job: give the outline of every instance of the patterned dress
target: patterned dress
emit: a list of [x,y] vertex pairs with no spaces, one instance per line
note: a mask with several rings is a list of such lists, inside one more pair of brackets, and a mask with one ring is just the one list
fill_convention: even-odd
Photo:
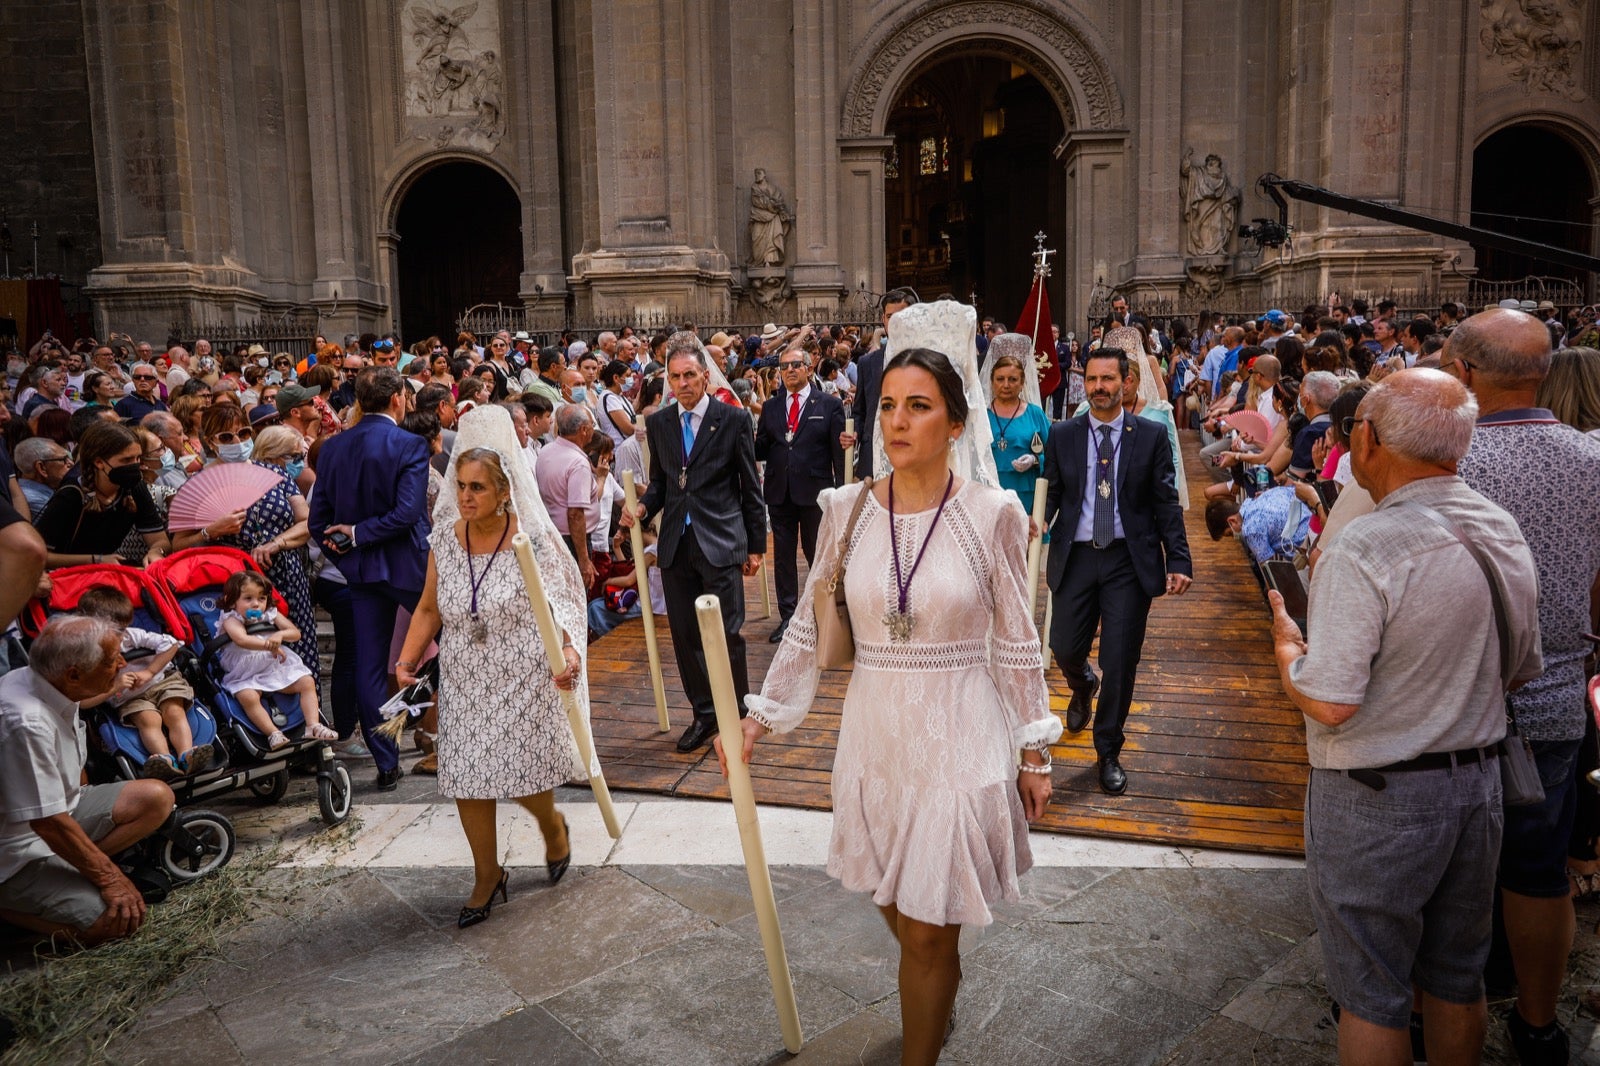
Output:
[[[1019,898],[1018,877],[1032,865],[1026,820],[1017,788],[1017,749],[1041,746],[1058,738],[1063,726],[1050,709],[1038,633],[1028,615],[1025,574],[1027,520],[1011,493],[967,481],[948,501],[911,586],[908,606],[916,622],[908,642],[893,641],[884,616],[897,599],[888,512],[869,496],[848,549],[845,584],[856,649],[832,774],[834,823],[827,868],[848,890],[871,892],[876,905],[894,904],[906,917],[933,924],[989,924],[992,902]],[[819,681],[812,585],[833,568],[851,508],[862,489],[859,485],[827,495],[816,564],[760,694],[746,699],[751,717],[780,733],[796,728],[810,710]],[[894,517],[902,570],[909,570],[935,516],[933,510]]]
[[[292,649],[315,677],[320,677],[317,641],[317,629],[308,570],[306,548],[276,551],[265,574],[288,604],[290,619],[301,632],[301,640],[284,646]],[[294,482],[286,477],[281,467],[260,462],[253,464],[278,474],[282,480],[247,511],[243,526],[237,534],[216,538],[215,543],[238,548],[248,552],[282,534],[296,523],[291,500],[301,494]]]
[[[566,782],[575,772],[574,748],[558,688],[554,686],[544,648],[530,617],[528,595],[514,554],[508,547],[494,555],[474,555],[471,561],[481,582],[477,594],[478,616],[487,629],[481,641],[474,639],[471,617],[472,587],[467,556],[452,525],[441,525],[430,535],[438,574],[437,599],[441,619],[438,751],[438,788],[447,797],[477,799],[515,798],[543,792]],[[557,624],[573,633],[571,622],[557,617]]]

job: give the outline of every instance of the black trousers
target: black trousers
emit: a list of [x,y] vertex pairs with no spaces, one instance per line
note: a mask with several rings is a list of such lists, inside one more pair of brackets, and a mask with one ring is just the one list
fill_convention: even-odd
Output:
[[1118,757],[1124,742],[1123,728],[1131,705],[1133,685],[1141,656],[1151,598],[1142,589],[1125,541],[1119,540],[1102,550],[1085,541],[1071,544],[1060,588],[1054,591],[1050,647],[1070,687],[1077,693],[1089,691],[1094,677],[1086,662],[1098,627],[1100,634],[1099,660],[1101,684],[1094,715],[1093,736],[1098,758]]
[[745,613],[743,575],[740,566],[722,567],[711,565],[700,548],[691,526],[683,532],[671,566],[660,569],[675,657],[683,687],[697,717],[715,715],[714,706],[694,603],[697,597],[710,593],[720,600],[730,664],[741,717],[744,713],[744,698],[749,692],[746,646],[741,633]]
[[815,558],[817,535],[822,515],[820,505],[806,506],[787,502],[767,507],[773,540],[774,562],[773,566],[779,613],[783,620],[789,619],[796,608],[799,592],[797,549],[803,552],[809,567]]

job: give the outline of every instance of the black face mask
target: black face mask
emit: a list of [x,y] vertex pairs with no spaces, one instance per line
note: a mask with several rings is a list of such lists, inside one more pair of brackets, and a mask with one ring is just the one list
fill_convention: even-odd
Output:
[[110,467],[107,471],[106,475],[109,481],[120,490],[129,490],[143,483],[142,469],[138,463],[130,465]]

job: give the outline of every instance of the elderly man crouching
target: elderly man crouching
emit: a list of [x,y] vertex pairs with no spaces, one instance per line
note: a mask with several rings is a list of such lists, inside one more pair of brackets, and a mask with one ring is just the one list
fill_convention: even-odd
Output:
[[1437,370],[1397,372],[1363,398],[1351,428],[1353,475],[1378,503],[1375,512],[1355,520],[1325,547],[1310,588],[1309,647],[1273,593],[1275,651],[1284,690],[1305,715],[1311,775],[1305,809],[1307,875],[1324,957],[1328,991],[1343,1009],[1339,1037],[1341,1062],[1409,1062],[1413,988],[1421,990],[1429,1062],[1477,1062],[1487,1025],[1482,973],[1490,945],[1492,904],[1503,820],[1498,744],[1505,732],[1501,652],[1490,588],[1474,556],[1430,510],[1482,551],[1502,592],[1508,625],[1513,685],[1541,674],[1535,563],[1514,518],[1461,481],[1455,472],[1472,439],[1478,404],[1460,383]]
[[111,690],[125,664],[119,652],[120,634],[114,626],[95,618],[66,616],[53,620],[31,646],[30,666],[0,677],[0,893],[0,918],[45,934],[65,933],[87,946],[133,934],[145,919],[145,904],[140,892],[111,858],[149,836],[165,822],[175,803],[170,787],[160,781],[142,780],[102,785],[82,785],[86,753],[85,730],[78,714],[78,703]]

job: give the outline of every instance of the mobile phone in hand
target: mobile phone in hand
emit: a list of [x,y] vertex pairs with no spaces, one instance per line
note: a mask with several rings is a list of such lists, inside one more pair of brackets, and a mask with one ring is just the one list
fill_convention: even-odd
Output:
[[342,532],[332,532],[326,538],[328,544],[336,554],[343,554],[352,548],[353,542],[349,536]]

